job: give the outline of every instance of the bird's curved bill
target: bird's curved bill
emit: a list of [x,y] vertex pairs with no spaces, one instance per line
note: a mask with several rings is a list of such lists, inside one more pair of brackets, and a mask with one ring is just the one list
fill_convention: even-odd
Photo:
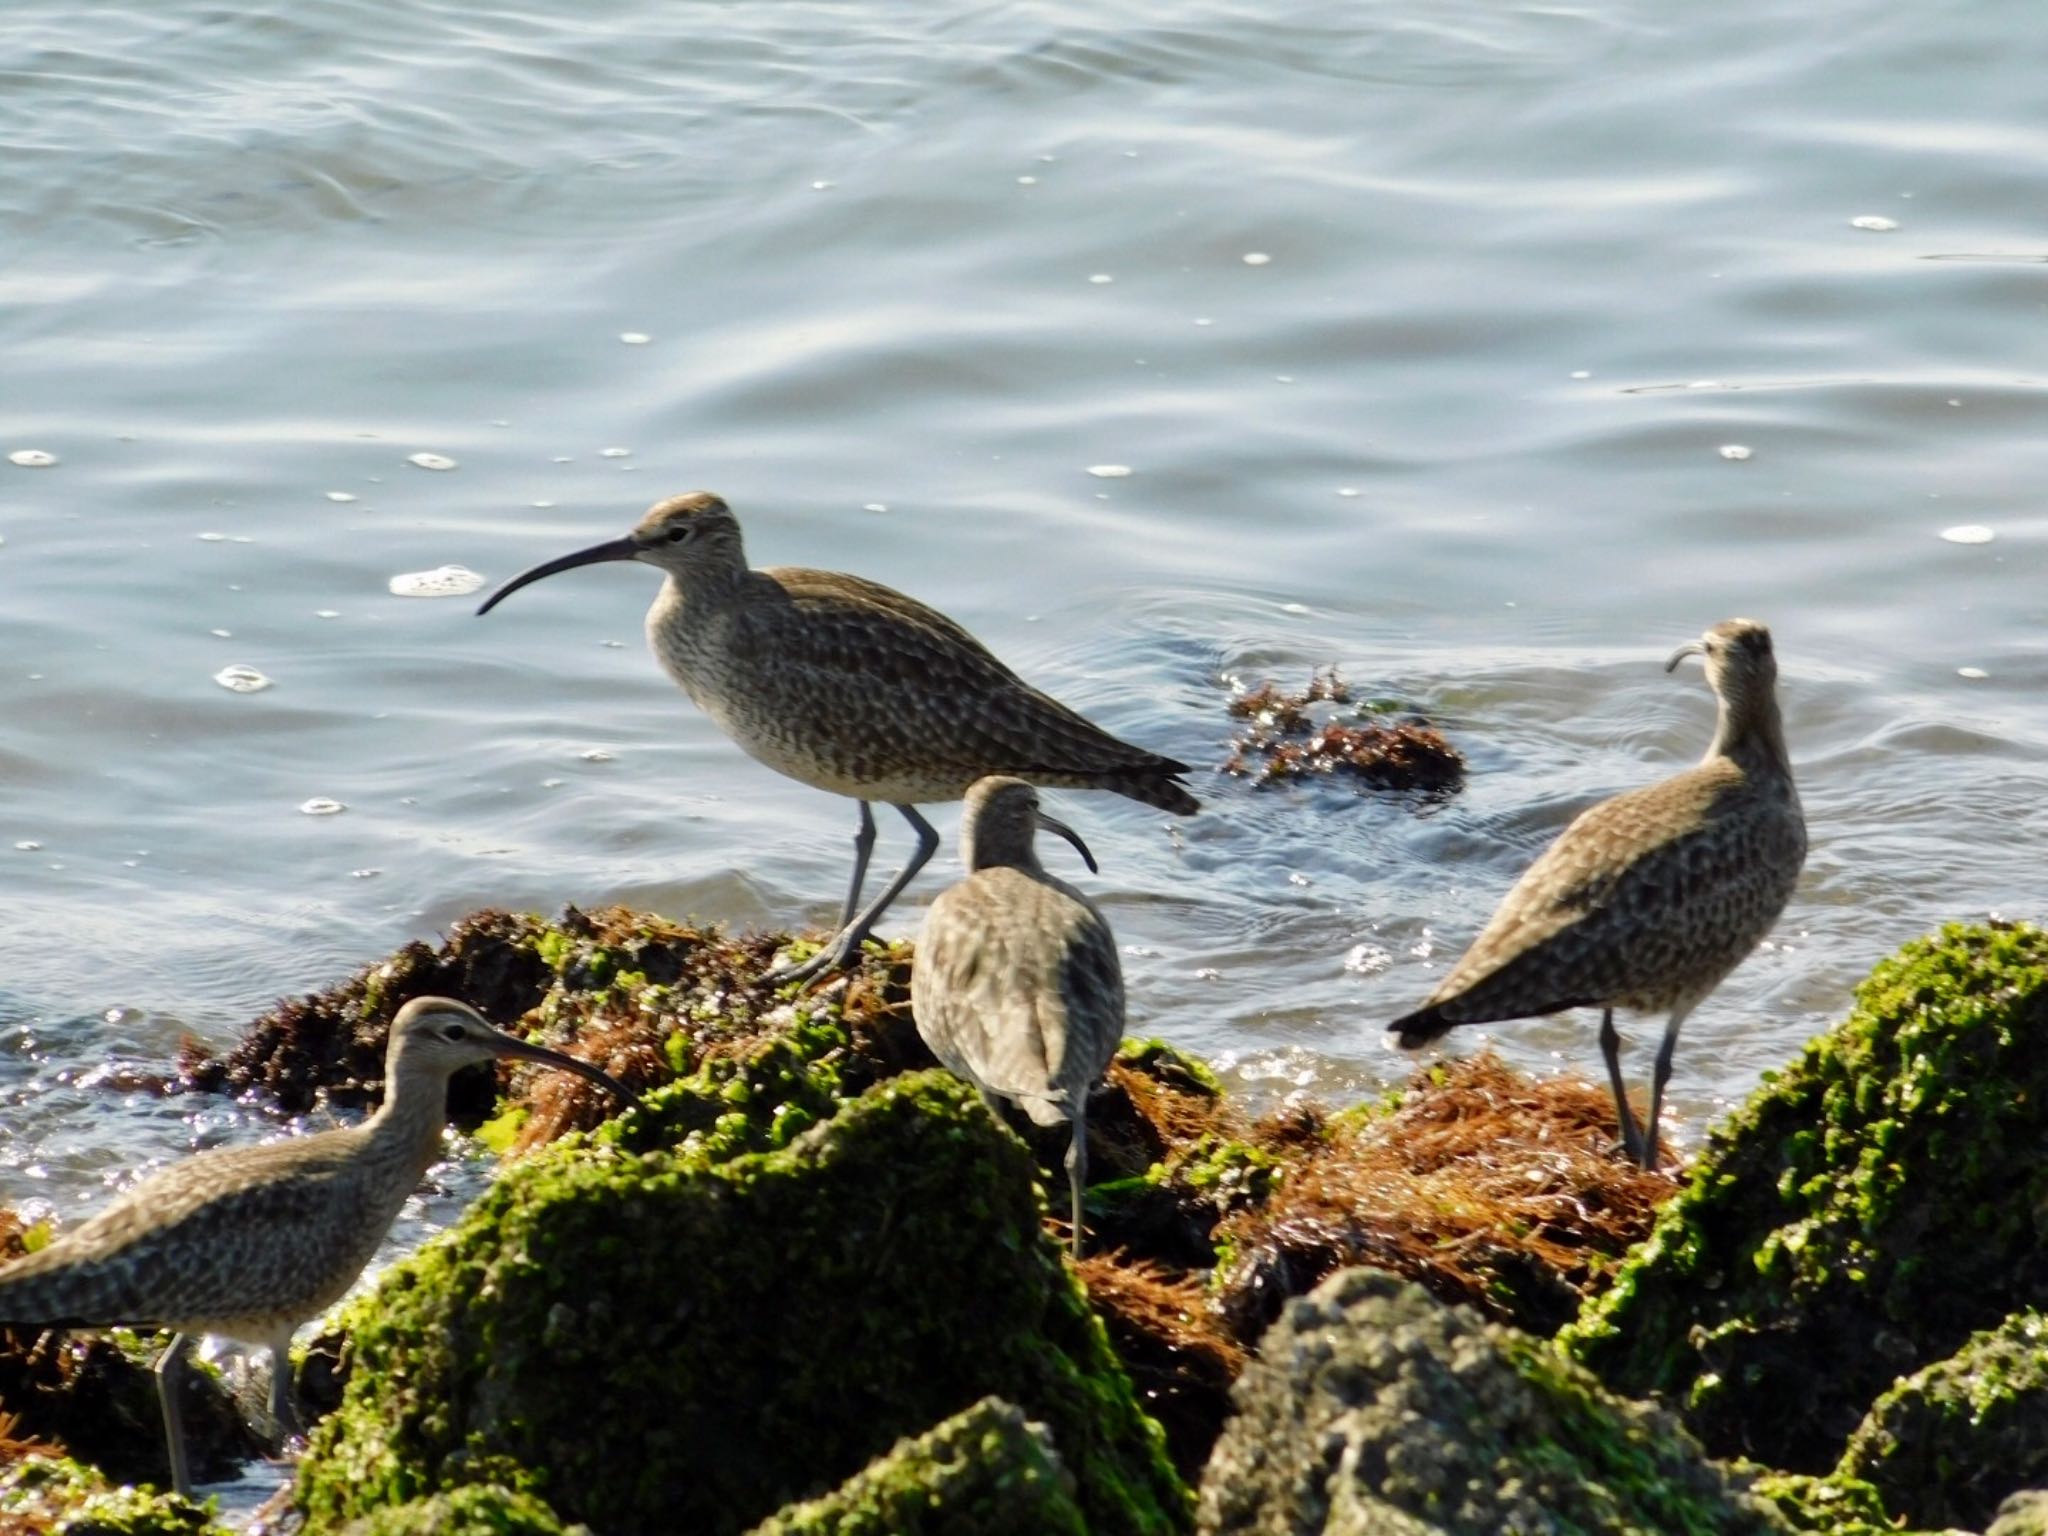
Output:
[[629,1104],[638,1105],[640,1101],[636,1093],[611,1075],[592,1065],[551,1049],[531,1044],[502,1031],[496,1031],[491,1043],[499,1056],[539,1063],[570,1072],[599,1084]]
[[485,614],[511,593],[527,585],[551,575],[585,565],[635,559],[639,549],[630,537],[621,537],[542,563],[511,578],[495,590],[477,609],[478,616]]
[[1037,825],[1064,839],[1079,852],[1090,873],[1099,873],[1099,867],[1089,848],[1079,834],[1067,824],[1041,812],[1037,816]]
[[1692,641],[1678,648],[1671,656],[1667,662],[1665,669],[1668,673],[1674,671],[1681,661],[1691,656],[1702,656],[1706,654],[1704,646],[1699,641]]

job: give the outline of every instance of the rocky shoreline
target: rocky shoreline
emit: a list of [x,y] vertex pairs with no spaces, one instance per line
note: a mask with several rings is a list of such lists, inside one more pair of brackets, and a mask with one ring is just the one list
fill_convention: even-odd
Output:
[[[930,1063],[909,1016],[906,946],[874,954],[845,984],[795,1007],[753,985],[777,939],[737,939],[615,909],[554,920],[487,911],[319,996],[280,1005],[224,1058],[189,1050],[173,1088],[255,1094],[287,1111],[373,1100],[390,1016],[411,996],[445,992],[633,1083],[646,1106],[619,1117],[600,1091],[558,1073],[454,1083],[452,1117],[511,1155],[491,1191],[310,1343],[306,1411],[323,1415],[272,1528],[324,1533],[771,1532],[1357,1532],[2048,1532],[2048,1499],[2006,1499],[2048,1484],[2048,1161],[2038,1157],[2048,1086],[2048,933],[2020,924],[1951,925],[1878,966],[1851,1012],[1712,1133],[1682,1182],[1613,1159],[1607,1090],[1575,1079],[1527,1080],[1488,1056],[1431,1067],[1381,1104],[1250,1117],[1199,1063],[1157,1042],[1128,1042],[1091,1117],[1090,1257],[1066,1263],[1040,1186],[1060,1186],[1058,1134],[1043,1146]],[[150,1476],[149,1340],[0,1336],[0,1529],[200,1533],[204,1511],[115,1486]],[[199,1382],[195,1455],[216,1476],[254,1443],[215,1383]],[[0,1217],[0,1257],[43,1240]]]

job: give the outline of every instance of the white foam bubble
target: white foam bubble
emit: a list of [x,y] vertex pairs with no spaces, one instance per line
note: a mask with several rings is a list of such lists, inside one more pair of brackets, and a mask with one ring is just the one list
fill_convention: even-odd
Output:
[[408,455],[408,462],[423,469],[438,471],[448,471],[458,467],[458,461],[451,457],[436,453],[423,451]]
[[310,816],[330,816],[338,814],[348,809],[344,803],[328,797],[313,797],[302,802],[298,808],[301,813]]
[[394,596],[423,598],[462,596],[478,591],[486,582],[482,575],[459,564],[450,564],[430,570],[396,575],[389,579],[388,588]]
[[627,331],[618,334],[618,339],[621,343],[629,345],[645,345],[651,343],[652,337],[648,334],[635,331]]
[[1898,221],[1887,217],[1876,215],[1865,215],[1855,217],[1850,220],[1851,226],[1860,230],[1872,232],[1890,232],[1899,228]]
[[37,449],[19,449],[8,453],[9,461],[18,467],[40,468],[53,467],[59,463],[59,459],[54,453]]
[[234,663],[223,668],[213,676],[213,682],[231,692],[245,694],[259,692],[274,686],[273,680],[254,667],[246,664]]
[[1939,536],[1945,541],[1958,544],[1973,545],[1991,543],[1996,537],[1995,531],[1988,526],[1975,524],[1954,525],[1942,530]]
[[1261,266],[1270,264],[1272,258],[1269,253],[1259,252],[1247,252],[1242,257],[1242,262],[1249,266]]
[[343,491],[329,491],[324,493],[327,500],[334,503],[353,503],[358,499],[354,494]]
[[1719,456],[1726,460],[1739,462],[1749,460],[1753,455],[1753,448],[1740,444],[1725,444],[1718,449]]
[[1087,473],[1098,478],[1128,478],[1135,472],[1131,466],[1120,464],[1099,464],[1088,467]]

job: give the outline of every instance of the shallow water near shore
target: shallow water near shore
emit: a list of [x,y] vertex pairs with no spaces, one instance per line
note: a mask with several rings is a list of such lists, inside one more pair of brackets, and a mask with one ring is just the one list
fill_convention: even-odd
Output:
[[[1527,860],[1580,807],[1696,758],[1712,719],[1703,683],[1661,660],[1708,623],[1742,612],[1772,623],[1813,853],[1779,933],[1688,1025],[1670,1101],[1681,1142],[1832,1019],[1873,959],[1950,915],[2039,915],[2048,831],[2048,513],[2039,318],[2048,283],[2048,150],[2018,2],[1923,14],[1848,0],[1790,17],[1749,0],[1687,17],[1658,6],[1023,5],[952,13],[905,5],[618,9],[601,23],[508,6],[105,7],[13,7],[0,210],[18,240],[0,289],[0,781],[7,926],[0,989],[0,1199],[81,1210],[158,1159],[273,1128],[241,1107],[125,1092],[122,1068],[161,1069],[187,1031],[222,1047],[273,997],[323,985],[478,906],[621,902],[747,926],[821,925],[838,909],[854,811],[748,762],[658,673],[638,634],[652,573],[614,567],[559,576],[477,620],[473,599],[396,596],[392,578],[460,565],[490,581],[620,531],[657,496],[705,485],[733,500],[756,561],[858,570],[951,612],[1024,674],[1115,730],[1190,761],[1205,814],[1185,823],[1107,796],[1057,796],[1104,864],[1098,890],[1126,948],[1133,1024],[1217,1059],[1254,1095],[1354,1099],[1404,1075],[1379,1026],[1425,994]],[[1229,689],[1324,666],[1429,715],[1470,757],[1469,787],[1443,805],[1328,786],[1263,792],[1224,777]],[[1526,1069],[1596,1069],[1589,1022],[1569,1017],[1483,1032]],[[953,808],[938,812],[948,845],[889,931],[953,877]],[[878,866],[909,842],[885,810]]]

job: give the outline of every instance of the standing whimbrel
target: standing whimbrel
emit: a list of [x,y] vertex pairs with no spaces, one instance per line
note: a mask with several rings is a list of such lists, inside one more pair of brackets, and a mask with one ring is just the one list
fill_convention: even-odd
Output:
[[504,1057],[540,1062],[589,1077],[631,1102],[632,1091],[593,1066],[501,1033],[463,1002],[424,996],[403,1006],[391,1023],[382,1106],[363,1124],[260,1145],[214,1149],[173,1164],[143,1180],[100,1214],[35,1253],[0,1269],[0,1325],[77,1328],[128,1326],[171,1329],[175,1336],[155,1367],[174,1488],[191,1491],[177,1394],[187,1352],[197,1334],[221,1335],[268,1347],[272,1362],[271,1407],[283,1435],[299,1433],[291,1402],[289,1346],[295,1329],[343,1297],[442,1148],[448,1078],[464,1066]]
[[982,1091],[1014,1100],[1039,1125],[1072,1124],[1067,1163],[1071,1200],[1071,1252],[1081,1254],[1087,1100],[1121,1043],[1124,1026],[1124,990],[1116,944],[1107,923],[1086,896],[1043,870],[1034,849],[1034,830],[1041,826],[1073,842],[1093,871],[1093,859],[1073,829],[1041,812],[1036,788],[1021,779],[990,776],[969,790],[960,834],[968,876],[939,895],[928,911],[912,962],[912,1007],[919,1034],[946,1067]]
[[[1776,667],[1769,630],[1756,620],[1734,619],[1717,625],[1670,657],[1667,672],[1689,655],[1701,656],[1719,705],[1716,732],[1702,763],[1674,777],[1603,801],[1578,816],[1510,890],[1486,928],[1421,1009],[1390,1024],[1403,1048],[1422,1046],[1458,1024],[1504,1021],[1585,1006],[1603,1009],[1600,1039],[1626,1151],[1646,1169],[1654,1167],[1661,1102],[1683,1020],[1766,935],[1793,891],[1808,846],[1775,696]],[[1623,1091],[1613,1013],[1617,1007],[1669,1013],[1655,1065],[1647,1131],[1639,1131]]]
[[[656,503],[628,535],[543,563],[505,582],[477,610],[482,615],[523,585],[565,570],[600,562],[639,561],[663,570],[667,579],[646,618],[646,631],[653,654],[696,704],[749,755],[787,776],[860,802],[853,874],[834,939],[810,961],[771,973],[770,982],[803,980],[852,963],[871,928],[933,854],[940,839],[914,806],[958,799],[982,776],[1006,773],[1048,786],[1106,789],[1180,815],[1200,807],[1179,779],[1186,765],[1123,742],[1019,678],[959,624],[898,592],[851,575],[792,567],[749,568],[738,520],[718,496],[698,491]],[[892,803],[918,838],[912,857],[865,910],[858,905],[875,837],[870,804]]]

